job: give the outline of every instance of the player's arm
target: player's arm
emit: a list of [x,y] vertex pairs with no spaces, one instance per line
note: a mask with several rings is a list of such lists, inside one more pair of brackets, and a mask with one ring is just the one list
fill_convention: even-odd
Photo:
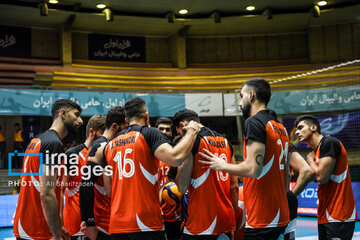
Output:
[[[288,155],[286,160],[285,163],[285,189],[288,190],[289,188],[290,181],[291,177],[290,166],[290,155]],[[291,152],[287,153],[290,154],[290,153]]]
[[64,174],[66,175],[62,176],[61,185],[60,200],[61,200],[59,204],[60,204],[60,218],[63,224],[63,217],[64,205],[64,201],[63,201],[65,194],[66,187],[69,180],[69,176],[68,174]]
[[82,176],[82,182],[80,188],[80,200],[79,198],[82,223],[81,224],[81,230],[88,238],[92,239],[96,239],[98,230],[97,231],[94,215],[94,184],[99,176],[94,174],[94,173],[99,171],[99,169],[102,169],[101,164],[103,160],[103,151],[106,144],[102,142],[100,146],[94,146],[91,150],[87,163],[88,173],[89,175],[86,177]]
[[194,121],[190,121],[189,124],[183,129],[186,129],[186,133],[182,140],[173,148],[170,144],[166,143],[161,144],[155,151],[154,154],[158,159],[172,166],[180,166],[186,158],[190,153],[197,136],[197,135],[200,131],[200,125]]
[[290,152],[290,164],[291,168],[292,168],[299,173],[296,183],[295,187],[291,191],[298,197],[301,193],[306,187],[309,182],[310,182],[314,172],[311,167],[307,164],[304,158],[297,152]]
[[255,178],[259,177],[262,171],[263,164],[265,153],[265,144],[255,141],[247,140],[246,147],[247,157],[245,161],[239,164],[228,163],[224,161],[207,150],[203,149],[205,153],[199,152],[200,155],[208,160],[208,161],[199,160],[200,163],[208,165],[212,169],[219,171],[224,171],[234,175],[245,177],[251,177]]
[[[235,219],[237,219],[236,217],[238,204],[239,194],[238,177],[235,175],[230,175],[230,191],[231,201],[234,209],[235,215]],[[235,164],[235,158],[233,154],[231,158],[231,163],[234,164]]]
[[[59,217],[58,210],[58,203],[55,190],[56,186],[56,177],[57,179],[56,173],[54,176],[50,176],[46,175],[46,171],[43,171],[43,175],[39,177],[40,183],[40,198],[43,211],[46,220],[49,228],[53,235],[55,239],[62,239],[61,230],[61,221]],[[46,169],[46,165],[43,163],[43,169]]]
[[313,151],[307,155],[307,161],[310,166],[314,172],[315,177],[317,181],[321,184],[327,183],[335,166],[336,161],[335,158],[329,156],[320,158],[319,161],[319,167],[315,162],[315,155]]
[[189,154],[185,161],[183,163],[179,168],[178,166],[177,176],[176,174],[175,182],[177,186],[179,191],[183,194],[185,194],[188,189],[189,185],[190,185],[192,169],[193,169],[193,155],[191,154]]
[[[45,174],[48,171],[43,171],[43,175],[39,177],[40,187],[40,199],[44,215],[47,222],[49,228],[53,235],[55,240],[60,239],[69,239],[69,234],[65,228],[62,224],[58,210],[58,202],[56,196],[56,182],[57,176],[55,173],[54,176]],[[46,169],[46,164],[43,164],[43,169]]]

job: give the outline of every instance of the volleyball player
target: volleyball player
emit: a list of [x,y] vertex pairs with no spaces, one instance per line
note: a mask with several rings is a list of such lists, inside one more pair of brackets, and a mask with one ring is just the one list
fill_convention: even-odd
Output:
[[207,154],[199,153],[208,161],[199,161],[204,164],[208,164],[213,169],[244,177],[244,198],[245,210],[247,215],[245,233],[245,239],[277,239],[284,231],[289,222],[289,210],[286,193],[289,177],[289,163],[288,161],[289,137],[285,127],[272,116],[267,109],[267,105],[271,97],[271,92],[270,85],[264,79],[258,78],[253,78],[244,83],[240,95],[242,99],[240,105],[245,119],[244,130],[245,139],[244,150],[244,157],[245,161],[239,164],[231,164],[227,163],[206,149],[202,150]]
[[313,151],[308,154],[307,161],[314,172],[316,179],[319,183],[317,192],[319,201],[318,210],[318,231],[320,240],[331,239],[351,240],[353,235],[355,226],[355,221],[357,218],[356,209],[351,182],[347,157],[347,153],[341,141],[333,137],[322,135],[319,121],[314,117],[310,115],[304,115],[297,118],[295,125],[297,129],[295,133],[301,142],[307,143],[311,147]]
[[176,178],[176,182],[180,191],[184,194],[188,189],[189,203],[187,209],[187,218],[182,239],[186,240],[191,239],[232,239],[233,233],[236,229],[235,218],[235,212],[237,208],[238,198],[238,182],[237,177],[224,172],[220,172],[214,171],[208,168],[203,168],[203,165],[198,162],[199,159],[204,159],[197,153],[205,148],[220,157],[222,161],[229,163],[235,163],[235,160],[232,147],[229,141],[218,133],[202,125],[197,113],[187,108],[176,113],[174,117],[174,125],[179,135],[184,136],[186,133],[185,127],[192,121],[198,122],[201,126],[201,130],[197,137],[191,153],[186,161],[183,165],[179,167]]
[[187,127],[188,131],[183,140],[173,148],[169,143],[168,139],[157,129],[148,127],[149,117],[145,101],[140,98],[131,98],[125,104],[125,114],[130,125],[121,132],[111,141],[107,145],[104,151],[107,164],[111,166],[113,170],[113,174],[112,178],[106,176],[106,184],[111,185],[111,195],[112,200],[111,204],[110,233],[112,239],[165,239],[165,233],[162,231],[164,226],[159,201],[159,191],[157,182],[158,174],[159,160],[164,162],[172,166],[179,166],[189,154],[200,128],[198,124],[192,121]]
[[86,178],[82,177],[82,183],[80,187],[80,205],[82,222],[81,225],[81,230],[89,239],[110,239],[109,231],[110,213],[110,197],[106,195],[106,192],[104,186],[103,176],[101,173],[105,165],[101,160],[103,159],[96,156],[103,156],[103,151],[106,144],[111,139],[120,131],[126,127],[124,108],[118,106],[109,110],[106,115],[106,127],[102,136],[92,143],[91,148],[86,166],[90,167],[87,174],[91,174]]
[[[87,239],[85,235],[80,231],[81,217],[80,207],[79,200],[79,191],[82,178],[81,172],[82,167],[86,165],[88,156],[90,152],[91,146],[94,141],[100,137],[101,137],[105,129],[105,116],[97,114],[91,117],[88,122],[86,128],[86,139],[84,143],[80,145],[71,148],[66,151],[67,161],[66,165],[67,167],[67,174],[63,176],[62,183],[62,192],[65,193],[65,200],[63,214],[63,220],[65,228],[68,230],[71,240],[82,240]],[[71,160],[75,156],[77,161],[75,162]],[[75,173],[77,174],[70,174]]]
[[[64,151],[61,140],[71,132],[75,131],[84,123],[80,116],[81,108],[77,103],[66,99],[59,99],[53,103],[51,112],[53,121],[50,129],[34,138],[32,140],[27,147],[26,152],[33,154],[37,153],[43,157],[42,166],[40,166],[39,156],[25,156],[22,173],[33,174],[33,175],[22,176],[21,181],[21,187],[14,219],[14,225],[13,232],[17,239],[68,239],[69,235],[63,224],[59,214],[60,198],[60,185],[56,184],[60,177],[57,172],[52,173],[48,170],[61,164],[60,156]],[[34,176],[37,172],[41,176]],[[41,167],[44,172],[39,172]]]

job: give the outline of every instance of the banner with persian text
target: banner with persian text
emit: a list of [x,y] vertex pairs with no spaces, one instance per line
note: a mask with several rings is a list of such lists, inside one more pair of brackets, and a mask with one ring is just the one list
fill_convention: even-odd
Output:
[[63,98],[75,101],[83,108],[82,116],[91,116],[95,114],[106,114],[107,111],[113,107],[118,106],[123,106],[127,100],[133,97],[139,97],[145,100],[150,116],[172,116],[178,111],[185,108],[184,94],[143,94],[112,92],[61,91],[34,90],[14,89],[0,89],[0,115],[34,115],[51,116],[51,105],[58,99]]
[[0,56],[17,57],[31,57],[31,28],[16,27],[4,26],[0,26]]
[[88,34],[88,52],[90,60],[99,60],[116,61],[139,62],[145,62],[146,58],[145,53],[145,37],[116,36],[116,35],[90,34]]
[[[0,115],[50,115],[51,104],[57,99],[64,98],[72,99],[78,101],[84,110],[84,116],[90,116],[94,114],[105,114],[111,107],[119,105],[124,105],[125,101],[132,97],[139,96],[143,98],[147,103],[150,116],[173,116],[176,112],[185,108],[191,109],[197,112],[201,116],[233,116],[241,113],[238,105],[240,98],[234,94],[209,93],[173,94],[147,94],[119,92],[99,92],[77,91],[34,90],[0,88]],[[344,111],[353,110],[360,110],[360,86],[329,89],[320,89],[286,92],[273,92],[272,97],[268,107],[275,110],[278,115],[291,114],[297,113],[297,115],[314,112]],[[291,131],[293,125],[287,130]]]

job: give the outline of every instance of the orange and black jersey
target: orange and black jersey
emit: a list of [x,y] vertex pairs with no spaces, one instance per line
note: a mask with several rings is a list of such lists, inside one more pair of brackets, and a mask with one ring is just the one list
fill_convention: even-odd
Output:
[[[86,165],[89,152],[89,149],[84,145],[86,144],[82,144],[68,149],[65,153],[67,157],[67,162],[65,163],[67,167],[67,173],[70,175],[66,184],[65,195],[65,199],[63,219],[64,225],[68,232],[70,236],[76,236],[84,234],[80,231],[81,217],[80,207],[79,200],[79,195],[80,185],[82,180],[81,169],[82,166]],[[77,168],[77,174],[70,174],[70,172],[75,172]],[[75,156],[77,160],[76,162],[69,159],[74,159]]]
[[322,158],[327,157],[331,157],[336,160],[335,167],[331,173],[330,178],[325,184],[319,184],[318,189],[319,206],[318,207],[318,220],[319,224],[331,222],[348,222],[357,220],[355,203],[353,195],[346,151],[342,143],[337,139],[333,137],[323,137],[320,142],[319,145],[315,151],[315,163],[318,165]]
[[247,160],[246,151],[246,145],[249,140],[265,144],[265,154],[262,168],[262,172],[258,178],[244,177],[244,197],[245,209],[247,217],[246,228],[260,228],[281,227],[286,226],[289,222],[289,210],[286,195],[286,170],[287,158],[289,150],[289,136],[284,126],[269,114],[268,110],[263,110],[246,120],[244,126],[245,141],[244,148],[244,159]]
[[230,188],[230,181],[231,175],[227,173],[212,170],[209,168],[203,168],[203,164],[199,163],[199,159],[204,160],[197,152],[203,152],[204,148],[216,155],[220,158],[229,163],[233,154],[232,146],[226,139],[216,132],[204,127],[202,127],[200,132],[196,138],[192,152],[194,156],[193,167],[189,189],[189,203],[187,211],[188,215],[187,221],[184,229],[184,233],[190,235],[218,235],[236,230],[235,221],[235,214],[231,199]]
[[157,129],[135,124],[127,127],[108,143],[104,152],[106,158],[107,164],[111,166],[113,170],[112,183],[110,230],[110,234],[127,233],[149,231],[160,231],[164,228],[159,199],[158,176],[159,160],[153,155],[160,145],[169,142],[167,138]]
[[[22,176],[21,181],[21,189],[18,200],[17,207],[14,219],[14,228],[13,230],[14,234],[17,238],[42,240],[43,239],[49,239],[53,237],[45,218],[42,208],[40,196],[40,189],[39,176]],[[64,152],[62,143],[56,131],[52,130],[49,130],[32,139],[32,140],[27,147],[26,153],[39,153],[43,155],[43,164],[52,165],[60,165],[62,160],[57,157],[59,154]],[[40,165],[40,156],[25,156],[22,172],[25,173],[39,173]],[[60,203],[60,183],[56,187],[56,193],[58,204]],[[60,177],[59,176],[57,180],[58,182]],[[54,161],[51,160],[53,156]]]

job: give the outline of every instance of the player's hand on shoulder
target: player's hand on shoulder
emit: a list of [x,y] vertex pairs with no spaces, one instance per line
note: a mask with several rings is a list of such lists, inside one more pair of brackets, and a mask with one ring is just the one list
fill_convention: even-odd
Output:
[[221,159],[217,156],[211,153],[211,152],[204,148],[203,151],[205,152],[199,152],[199,155],[206,159],[207,160],[197,160],[201,163],[204,164],[203,168],[209,168],[213,169],[217,171],[221,171],[224,169],[225,161]]

